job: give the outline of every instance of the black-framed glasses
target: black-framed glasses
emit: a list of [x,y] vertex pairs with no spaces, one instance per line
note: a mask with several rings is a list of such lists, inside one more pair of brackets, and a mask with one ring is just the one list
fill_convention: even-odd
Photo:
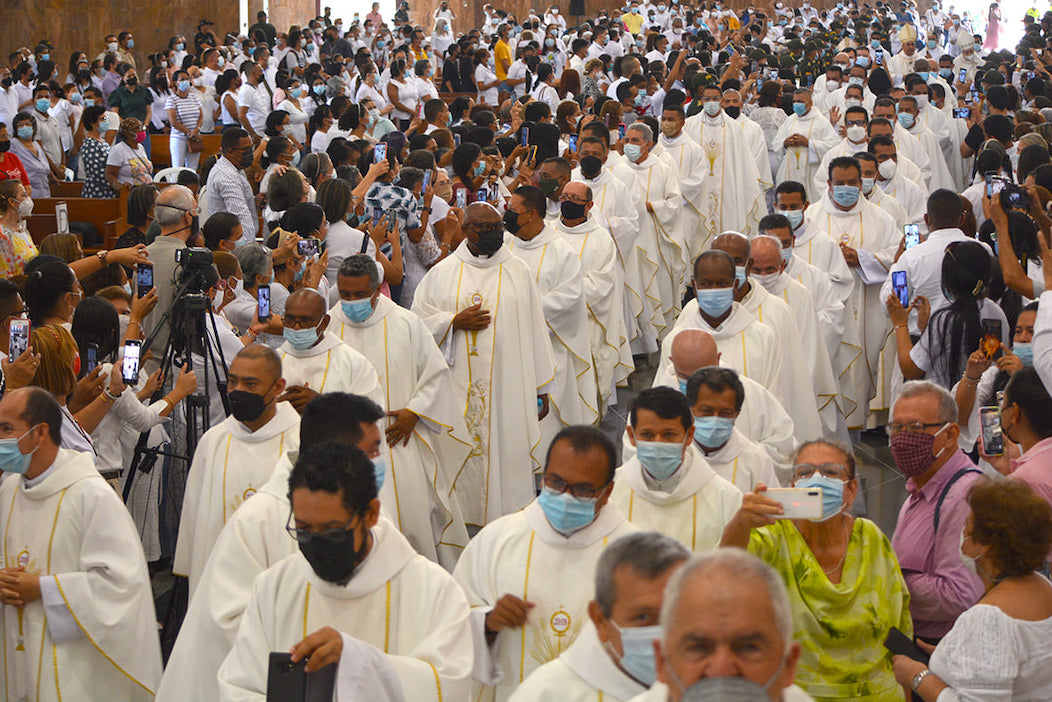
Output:
[[543,484],[553,492],[557,494],[562,494],[568,491],[574,498],[583,499],[591,499],[596,497],[609,485],[609,481],[598,487],[596,487],[588,483],[574,484],[568,483],[561,478],[551,474],[545,474],[543,480]]
[[908,433],[915,434],[925,433],[928,429],[942,427],[946,422],[925,423],[917,421],[905,423],[892,422],[887,425],[888,433],[893,436],[898,434],[904,430]]
[[318,539],[335,543],[342,543],[346,533],[353,530],[352,523],[356,521],[357,515],[352,517],[343,527],[318,531],[312,531],[304,529],[299,529],[293,526],[293,515],[291,511],[285,527],[290,536],[300,544],[305,544]]
[[805,463],[800,463],[793,466],[794,479],[801,480],[811,477],[817,472],[824,477],[836,479],[840,479],[846,476],[847,470],[846,465],[837,463],[809,464]]

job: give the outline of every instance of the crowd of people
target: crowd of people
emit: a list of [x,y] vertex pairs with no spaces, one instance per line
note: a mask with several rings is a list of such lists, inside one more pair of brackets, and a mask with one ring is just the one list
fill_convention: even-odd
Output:
[[[280,32],[262,11],[246,34],[219,34],[209,20],[145,55],[127,28],[59,63],[50,40],[12,52],[0,73],[0,620],[4,700],[263,700],[302,679],[333,686],[333,700],[655,701],[704,700],[1052,700],[1052,671],[1052,277],[1052,11],[991,5],[983,18],[933,3],[774,4],[632,0],[581,18],[554,3],[519,17],[486,3],[475,27],[443,0],[427,17],[402,2],[393,18],[320,15]],[[75,232],[40,236],[34,205],[64,181],[87,198],[120,202],[128,229],[105,243]],[[907,494],[891,533],[869,520],[854,447],[886,440]],[[157,612],[150,576],[171,569],[187,595]],[[164,144],[172,166],[154,167]]]

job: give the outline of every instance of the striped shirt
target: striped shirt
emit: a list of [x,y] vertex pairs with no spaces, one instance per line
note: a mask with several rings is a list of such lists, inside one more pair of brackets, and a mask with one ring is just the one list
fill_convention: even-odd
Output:
[[[179,122],[188,130],[192,130],[199,125],[202,103],[198,95],[192,91],[185,97],[181,97],[174,93],[169,94],[165,102],[165,110],[174,109]],[[171,135],[185,137],[186,135],[173,127]]]

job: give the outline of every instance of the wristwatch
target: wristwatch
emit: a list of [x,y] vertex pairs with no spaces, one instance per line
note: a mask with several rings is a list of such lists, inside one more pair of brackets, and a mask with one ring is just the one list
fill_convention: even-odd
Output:
[[914,676],[911,682],[911,688],[914,692],[918,691],[925,678],[931,675],[931,670],[926,668],[925,668]]
[[102,266],[106,266],[106,264],[108,254],[107,250],[104,249],[99,251],[96,254],[99,259]]

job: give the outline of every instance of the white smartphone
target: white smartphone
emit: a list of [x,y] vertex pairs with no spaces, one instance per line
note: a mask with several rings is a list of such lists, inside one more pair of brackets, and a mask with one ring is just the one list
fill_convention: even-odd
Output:
[[822,517],[822,507],[823,493],[821,488],[772,488],[761,494],[782,504],[785,513],[775,518],[796,519],[818,519]]
[[127,339],[124,346],[124,352],[122,366],[122,377],[124,384],[131,385],[137,384],[139,375],[141,340]]

